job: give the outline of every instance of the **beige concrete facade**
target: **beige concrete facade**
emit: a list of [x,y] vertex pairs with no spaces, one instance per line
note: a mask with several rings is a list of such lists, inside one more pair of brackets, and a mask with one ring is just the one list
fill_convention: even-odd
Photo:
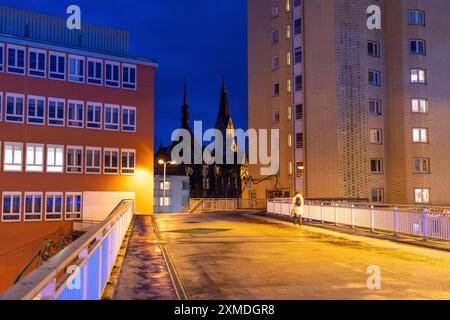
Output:
[[[290,12],[285,12],[285,2],[272,0],[249,0],[249,128],[280,128],[280,180],[285,188],[291,182],[291,191],[304,192],[309,199],[363,199],[373,202],[408,204],[450,205],[450,168],[447,160],[450,155],[449,131],[450,107],[450,18],[450,3],[445,0],[427,1],[423,0],[409,1],[336,0],[290,1]],[[281,111],[279,125],[272,122],[271,107],[281,105],[272,95],[271,85],[274,80],[284,84],[289,77],[294,88],[285,101],[292,101],[292,122],[284,121]],[[293,63],[288,67],[289,71],[272,70],[272,56],[276,50],[281,51],[291,47]],[[382,30],[369,30],[366,25],[368,7],[375,4],[381,7]],[[411,69],[423,69],[426,77],[425,83],[411,83]],[[412,99],[423,99],[428,104],[424,113],[413,112]],[[413,129],[425,129],[428,138],[421,143],[413,142]],[[411,51],[410,40],[421,40],[425,52],[415,53]],[[258,197],[265,196],[268,185],[251,185]],[[280,29],[280,43],[270,43],[273,28]],[[285,41],[282,29],[287,24],[291,24],[292,38]],[[379,76],[379,85],[369,84],[369,74],[372,70]],[[295,77],[302,74],[303,85],[300,92],[295,90]],[[302,58],[300,63],[295,63],[295,51],[299,42],[301,46]],[[298,11],[301,18],[301,35],[294,34]],[[369,43],[376,43],[379,54],[369,55]],[[284,147],[290,133],[294,139],[293,150]],[[415,162],[424,161],[425,172],[417,173]],[[294,176],[285,176],[290,163],[294,164]],[[302,117],[298,119],[295,106],[302,104]],[[279,15],[271,18],[275,4],[280,6]],[[412,22],[410,15],[418,11],[419,17],[417,23]],[[295,140],[297,133],[303,133],[303,143],[299,144]],[[304,174],[296,175],[300,163],[305,166]],[[375,102],[381,109],[375,114],[370,108]],[[380,172],[373,172],[373,165],[381,165]],[[256,167],[251,166],[250,173],[254,178]],[[374,135],[381,139],[374,144]]]

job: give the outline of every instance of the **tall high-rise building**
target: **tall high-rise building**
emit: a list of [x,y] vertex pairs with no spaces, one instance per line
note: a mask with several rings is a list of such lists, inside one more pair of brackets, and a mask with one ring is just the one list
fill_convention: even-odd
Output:
[[10,285],[19,272],[42,248],[44,239],[57,240],[63,235],[70,238],[74,220],[100,220],[108,215],[122,199],[135,199],[137,213],[153,213],[153,172],[154,72],[157,65],[156,61],[131,56],[128,52],[128,32],[83,24],[81,30],[67,30],[66,20],[22,10],[0,6],[0,216],[0,291]]
[[[450,156],[450,88],[450,3],[446,0],[425,1],[323,0],[249,0],[249,127],[257,129],[280,128],[280,171],[277,177],[259,177],[259,166],[250,166],[250,173],[254,180],[262,183],[252,184],[252,196],[260,198],[287,195],[302,191],[310,199],[355,199],[378,203],[450,205],[450,167],[447,160]],[[367,27],[368,8],[375,4],[381,8],[381,29],[371,29]]]

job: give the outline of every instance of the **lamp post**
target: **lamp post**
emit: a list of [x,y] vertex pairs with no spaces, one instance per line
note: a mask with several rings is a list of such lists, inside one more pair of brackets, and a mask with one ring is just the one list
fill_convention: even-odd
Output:
[[161,166],[162,164],[164,168],[163,173],[164,171],[163,178],[163,207],[166,207],[166,201],[165,203],[166,195],[166,170],[167,164],[169,164],[173,165],[177,163],[174,161],[165,161],[161,159],[158,162]]

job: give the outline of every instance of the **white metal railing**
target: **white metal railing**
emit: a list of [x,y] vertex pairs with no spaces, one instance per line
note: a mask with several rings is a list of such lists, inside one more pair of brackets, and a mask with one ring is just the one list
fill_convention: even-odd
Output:
[[230,212],[235,211],[241,209],[264,209],[266,204],[264,200],[251,199],[229,198],[192,198],[189,202],[179,213],[200,213],[223,212]]
[[126,233],[132,221],[134,214],[134,200],[123,200],[103,222],[85,234],[33,272],[27,277],[0,296],[0,300],[100,300],[114,265]]
[[[391,232],[395,234],[403,234],[422,237],[426,240],[431,239],[450,241],[450,216],[447,209],[439,208],[427,208],[392,206],[380,207],[334,203],[336,204],[331,204],[315,203],[307,201],[304,208],[303,218],[308,220],[331,224],[365,228],[375,231],[375,230]],[[292,199],[272,199],[267,201],[267,213],[272,214],[286,216],[290,216],[293,208]]]

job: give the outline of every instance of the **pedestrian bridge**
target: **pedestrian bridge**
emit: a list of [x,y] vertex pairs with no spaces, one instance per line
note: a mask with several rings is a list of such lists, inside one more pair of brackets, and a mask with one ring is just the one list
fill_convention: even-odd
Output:
[[[137,233],[132,233],[129,244],[138,250],[157,243],[155,239],[149,239],[152,230],[151,221],[139,219],[138,225],[134,225],[134,200],[123,200],[105,220],[91,229],[69,246],[2,295],[1,300],[98,300],[102,298],[127,233],[134,226],[142,229]],[[370,231],[381,231],[396,234],[404,234],[425,239],[450,240],[450,217],[444,208],[417,208],[393,206],[378,207],[359,205],[345,205],[341,203],[327,203],[307,202],[304,211],[304,219],[326,224],[339,225],[366,229]],[[200,242],[202,235],[219,235],[224,232],[235,232],[233,228],[217,228],[213,223],[210,227],[173,230],[166,230],[169,241],[175,234],[188,237],[185,241],[192,241],[192,237],[198,236]],[[195,201],[192,205],[196,212],[191,215],[183,214],[166,218],[162,216],[163,226],[180,223],[177,219],[183,220],[181,227],[192,226],[188,223],[204,223],[198,214],[199,203]],[[291,201],[287,199],[275,199],[267,202],[267,213],[274,215],[289,216],[292,208]],[[270,229],[261,230],[261,237],[258,233],[260,224],[247,224],[243,230],[251,235],[250,244],[260,241],[270,233],[277,234],[282,231]],[[215,212],[212,208],[217,207],[217,211],[225,212],[227,207],[232,211],[240,208],[222,201],[220,205],[213,205],[210,198],[201,205],[208,208],[208,212]],[[232,215],[217,214],[221,226],[237,225],[236,230],[242,227],[242,218],[230,221],[223,219],[234,219]],[[274,246],[284,241],[288,244],[295,244],[294,239],[286,233],[281,239],[277,236],[276,241],[271,240],[267,243]],[[240,245],[243,238],[237,234],[235,243]],[[225,245],[229,238],[220,238],[219,244]],[[207,215],[208,224],[214,221],[214,215]],[[132,264],[123,264],[124,274],[127,270]],[[330,250],[328,239],[326,245],[322,244],[324,250]],[[259,246],[254,250],[266,250],[266,246]],[[273,251],[283,250],[284,244]],[[317,237],[307,236],[308,241]],[[178,298],[183,298],[183,295],[177,294]],[[296,253],[287,251],[287,255]],[[129,281],[139,281],[134,278]],[[340,245],[339,250],[345,248]],[[229,261],[236,261],[235,257]]]

